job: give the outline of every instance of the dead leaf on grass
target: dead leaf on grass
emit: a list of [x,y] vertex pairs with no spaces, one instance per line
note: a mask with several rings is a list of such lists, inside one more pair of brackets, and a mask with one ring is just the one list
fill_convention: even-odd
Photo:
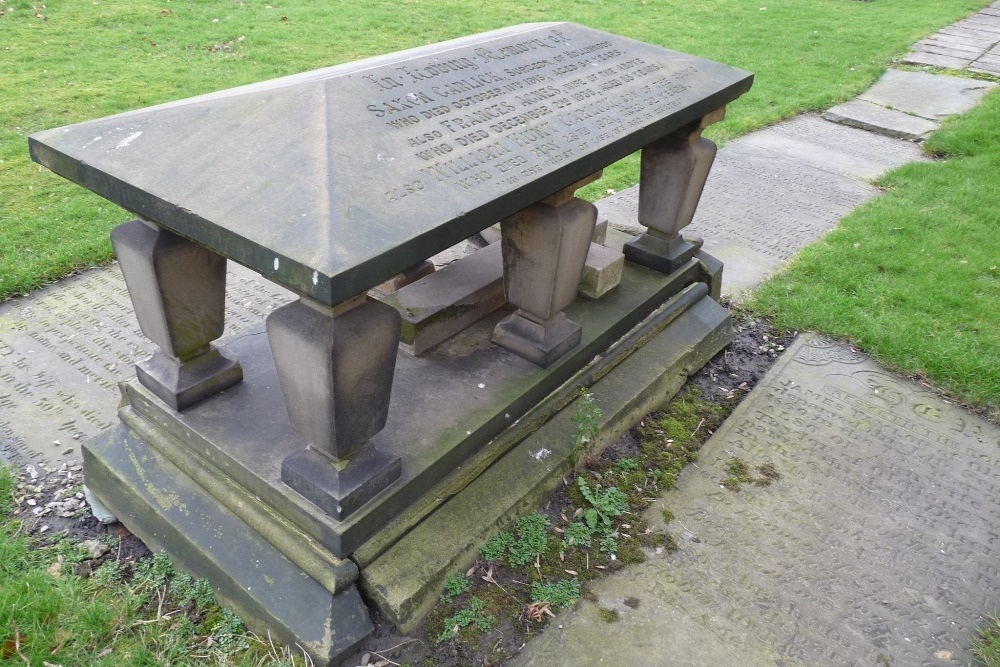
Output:
[[534,622],[539,623],[543,620],[546,615],[553,617],[556,615],[549,609],[550,603],[546,601],[536,601],[526,605],[526,614],[529,619]]

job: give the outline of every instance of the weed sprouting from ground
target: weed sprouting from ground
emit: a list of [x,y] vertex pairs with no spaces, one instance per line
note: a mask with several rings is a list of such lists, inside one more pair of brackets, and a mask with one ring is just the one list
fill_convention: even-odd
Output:
[[463,574],[449,574],[446,579],[445,586],[445,590],[441,597],[441,601],[446,603],[451,602],[457,597],[469,590],[469,583],[467,579]]
[[473,626],[484,634],[491,632],[496,623],[496,617],[482,613],[487,606],[483,599],[474,596],[469,599],[469,607],[460,610],[454,615],[444,621],[444,629],[436,640],[438,644],[459,635],[461,630]]
[[582,387],[578,404],[572,418],[576,428],[570,460],[571,465],[575,468],[579,461],[581,456],[594,441],[598,431],[602,412],[594,403],[593,395]]
[[554,580],[546,583],[535,582],[531,588],[531,597],[533,602],[542,602],[547,603],[554,609],[563,609],[571,606],[581,597],[581,583],[575,579]]

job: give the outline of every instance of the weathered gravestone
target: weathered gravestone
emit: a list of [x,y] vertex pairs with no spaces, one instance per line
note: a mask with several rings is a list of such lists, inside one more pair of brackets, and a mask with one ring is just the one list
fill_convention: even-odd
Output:
[[[716,302],[722,265],[679,234],[693,214],[716,149],[700,132],[751,86],[752,74],[572,24],[529,24],[38,133],[30,139],[33,159],[138,215],[111,234],[141,328],[158,348],[123,387],[122,423],[84,446],[88,487],[154,548],[163,547],[185,567],[212,580],[222,596],[250,620],[329,663],[372,630],[357,582],[388,617],[408,629],[418,621],[447,567],[468,558],[481,534],[559,478],[569,465],[568,436],[539,444],[551,425],[563,423],[580,387],[591,387],[602,402],[605,438],[626,427],[628,418],[676,390],[685,374],[704,362],[730,339],[728,314]],[[573,193],[604,166],[642,148],[640,223],[649,230],[625,244],[625,265],[591,249],[597,210]],[[226,260],[231,258],[301,297],[269,315],[265,327],[222,342]],[[490,247],[428,276],[425,258],[501,221],[501,253]],[[460,526],[460,535],[418,568],[409,540],[438,521]],[[455,516],[509,469],[503,489],[476,502],[475,518]],[[589,255],[599,289],[586,288],[592,299],[574,300]],[[618,287],[600,284],[621,270]]]

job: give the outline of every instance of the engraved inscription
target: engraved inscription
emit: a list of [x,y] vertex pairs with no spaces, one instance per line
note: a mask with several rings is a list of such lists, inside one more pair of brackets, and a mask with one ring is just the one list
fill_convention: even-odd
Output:
[[[761,638],[785,660],[811,665],[874,664],[931,664],[942,649],[961,665],[971,660],[966,651],[976,625],[993,609],[1000,586],[1000,569],[994,556],[1000,540],[1000,458],[997,427],[945,403],[916,385],[892,376],[844,346],[814,339],[796,341],[770,377],[743,403],[701,453],[699,467],[687,470],[666,502],[678,519],[671,525],[682,548],[642,580],[654,581],[650,593],[692,618],[712,618],[705,630],[733,651],[758,647]],[[774,486],[735,494],[719,487],[727,460],[737,455],[752,463],[771,460],[783,476]],[[816,362],[821,366],[798,363],[803,358]]]
[[389,204],[428,194],[430,184],[443,183],[465,191],[489,182],[515,186],[550,168],[586,154],[629,133],[633,129],[663,117],[684,103],[680,95],[689,89],[685,81],[699,70],[690,64],[668,66],[628,52],[617,40],[599,35],[582,44],[583,38],[553,27],[544,35],[527,39],[509,38],[509,43],[468,48],[451,57],[431,57],[383,66],[361,76],[367,85],[357,101],[366,116],[382,125],[380,133],[389,135],[393,151],[380,153],[393,161],[399,177],[388,181],[382,195]]
[[[118,381],[134,377],[134,364],[150,355],[153,346],[140,332],[125,285],[116,267],[88,271],[49,289],[0,305],[0,460],[44,466],[79,458],[79,443],[117,424]],[[287,293],[240,267],[230,273],[226,315],[227,337],[261,326],[268,312],[290,299]]]

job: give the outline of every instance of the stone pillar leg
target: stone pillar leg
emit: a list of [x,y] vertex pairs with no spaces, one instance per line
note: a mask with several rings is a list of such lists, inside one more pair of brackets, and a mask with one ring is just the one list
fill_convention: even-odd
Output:
[[544,200],[529,207],[501,222],[501,237],[504,275],[504,290],[507,301],[519,309],[499,323],[493,335],[493,341],[541,367],[549,367],[579,343],[582,337],[581,326],[568,319],[562,311],[575,300],[597,218],[597,207],[572,195],[579,183]]
[[386,424],[401,323],[400,314],[391,307],[360,295],[331,309],[304,298],[273,311],[266,320],[267,333],[292,428],[307,441],[309,447],[283,460],[282,480],[338,520],[342,520],[400,477],[401,460],[381,453],[369,441]]
[[701,136],[705,127],[724,118],[724,107],[692,124],[643,147],[641,162],[638,221],[648,230],[624,245],[623,252],[628,260],[668,274],[672,273],[691,259],[701,246],[700,241],[693,243],[684,239],[679,232],[692,221],[717,150],[713,142]]
[[139,381],[175,410],[181,411],[241,381],[242,369],[239,363],[224,356],[210,343],[222,336],[224,325],[226,258],[146,221],[135,220],[118,226],[110,234],[141,330],[158,348],[151,357],[135,366]]

